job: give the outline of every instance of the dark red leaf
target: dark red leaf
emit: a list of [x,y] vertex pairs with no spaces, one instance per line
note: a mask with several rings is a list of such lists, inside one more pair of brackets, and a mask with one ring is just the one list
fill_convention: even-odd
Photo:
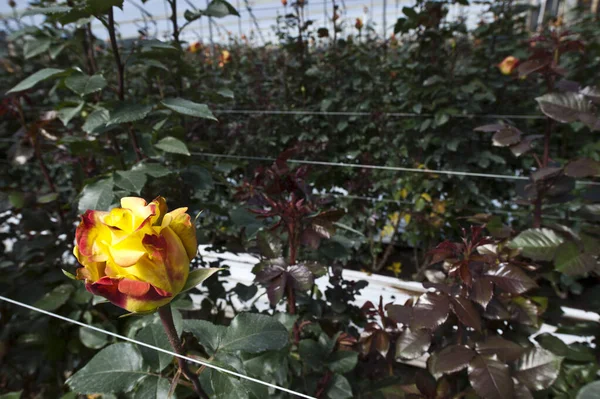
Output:
[[467,262],[463,260],[463,262],[460,266],[458,271],[461,279],[467,286],[471,287],[472,283],[472,275],[469,267]]
[[301,264],[292,266],[288,269],[288,273],[292,280],[293,286],[297,289],[303,291],[309,290],[313,286],[314,278],[312,272],[304,265]]
[[481,331],[481,319],[479,313],[470,300],[462,297],[451,297],[450,299],[453,312],[454,312],[462,324],[468,327],[470,327],[478,331]]
[[490,124],[486,125],[480,126],[474,129],[474,131],[487,132],[496,132],[501,130],[505,128],[507,125],[501,124]]
[[549,65],[550,61],[546,58],[540,59],[534,59],[526,61],[520,64],[517,68],[520,77],[528,75],[532,73],[540,70]]
[[385,358],[389,350],[390,345],[390,341],[389,334],[382,330],[375,332],[372,339],[372,348],[379,353]]
[[592,177],[600,174],[600,162],[587,158],[583,158],[570,162],[565,168],[565,175],[576,178]]
[[512,318],[512,314],[507,310],[506,306],[497,299],[496,298],[492,298],[487,306],[484,314],[484,318],[491,320],[508,320]]
[[412,313],[412,308],[407,306],[391,304],[387,304],[385,308],[387,312],[387,316],[395,322],[407,325],[409,324]]
[[418,389],[423,394],[428,398],[432,398],[436,397],[436,390],[437,386],[436,379],[429,373],[423,370],[420,370],[416,372],[415,378],[415,382]]
[[520,142],[522,134],[518,129],[507,124],[504,128],[498,131],[493,135],[492,140],[494,146],[504,147],[508,146],[513,145]]
[[398,338],[396,342],[395,355],[397,360],[410,360],[415,359],[423,355],[429,347],[431,343],[431,332],[426,329],[415,330],[405,329]]
[[488,336],[485,341],[476,343],[476,351],[483,356],[491,356],[496,355],[501,361],[510,362],[517,360],[522,355],[525,350],[525,348],[514,342],[505,339],[499,336]]
[[439,326],[447,319],[449,311],[449,303],[448,296],[444,294],[426,293],[420,296],[413,308],[413,312],[410,323],[411,329],[416,330],[424,328],[434,330]]
[[500,266],[485,273],[488,277],[496,286],[505,291],[514,294],[521,294],[529,290],[537,287],[536,282],[526,275],[522,270],[517,267],[506,264],[501,264]]
[[286,281],[286,275],[284,274],[272,280],[267,289],[267,295],[271,306],[275,306],[280,302],[283,297],[285,291]]
[[266,283],[281,275],[284,271],[283,267],[277,266],[268,266],[256,273],[255,281],[261,283]]
[[514,384],[510,374],[509,366],[499,361],[494,357],[486,357],[479,355],[470,360],[468,370],[468,374],[471,385],[477,394],[481,397],[487,399],[508,399],[514,397]]
[[485,309],[492,297],[493,293],[493,285],[492,281],[484,277],[476,279],[473,283],[470,298],[470,299],[474,301],[480,305]]
[[562,169],[563,168],[557,167],[546,167],[538,170],[532,173],[531,176],[534,182],[538,182],[537,181],[549,179],[557,176],[561,173]]
[[534,391],[545,389],[551,386],[557,378],[559,374],[561,366],[562,358],[558,357],[551,352],[541,348],[532,348],[522,355],[517,365],[517,370],[515,374],[516,379],[530,389]]
[[468,347],[463,345],[453,345],[443,349],[439,352],[432,354],[427,361],[429,371],[434,375],[447,374],[457,372],[467,367],[472,358],[477,354],[475,351]]
[[522,139],[519,143],[514,145],[510,147],[511,152],[518,157],[528,152],[532,149],[532,145],[534,141],[538,139],[543,137],[543,135],[528,135]]

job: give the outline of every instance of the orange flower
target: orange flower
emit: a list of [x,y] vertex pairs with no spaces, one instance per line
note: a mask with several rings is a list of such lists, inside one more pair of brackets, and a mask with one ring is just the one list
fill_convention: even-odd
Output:
[[360,30],[362,29],[364,25],[363,26],[363,22],[361,18],[356,18],[355,27],[356,29]]
[[287,6],[288,2],[287,4],[287,0],[281,0],[281,2],[283,6]]
[[498,67],[503,75],[511,75],[517,66],[519,62],[519,61],[516,57],[512,56],[507,56],[499,65],[498,63]]
[[191,43],[188,48],[188,50],[189,52],[194,53],[198,52],[201,48],[202,47],[200,42],[196,41],[196,42]]

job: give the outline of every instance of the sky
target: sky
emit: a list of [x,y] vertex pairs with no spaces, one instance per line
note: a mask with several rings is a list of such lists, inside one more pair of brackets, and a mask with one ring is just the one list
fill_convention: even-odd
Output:
[[[276,42],[273,27],[278,16],[292,11],[291,7],[284,7],[280,0],[230,0],[231,4],[240,12],[241,17],[230,16],[220,19],[213,19],[212,32],[214,42],[222,42],[227,40],[228,32],[238,37],[244,34],[249,38],[253,37],[254,44],[262,44],[263,40],[267,42]],[[170,11],[165,0],[149,0],[144,3],[140,0],[125,0],[123,11],[115,9],[115,17],[119,31],[124,38],[136,37],[140,28],[147,27],[150,35],[162,40],[171,34],[171,25],[168,19]],[[389,37],[393,31],[393,27],[398,17],[402,16],[402,7],[413,5],[415,1],[392,0],[336,0],[342,9],[341,20],[345,21],[345,30],[343,34],[356,33],[354,26],[356,18],[361,18],[365,24],[372,26],[380,36],[384,33],[384,9],[386,15],[385,36]],[[331,30],[332,0],[309,0],[306,9],[306,19],[313,20],[316,28],[325,27]],[[182,40],[210,42],[210,32],[208,19],[203,18],[190,24],[182,34]],[[450,11],[450,17],[467,16],[470,24],[474,24],[480,19],[481,7],[477,6],[469,7],[453,6]],[[205,9],[208,0],[178,0],[179,25],[186,23],[182,13],[187,9],[192,9],[192,5]],[[94,34],[104,40],[107,36],[105,29],[99,22],[94,22],[93,27]],[[12,13],[7,0],[0,0],[0,13],[6,15]],[[23,24],[39,24],[41,17],[24,17]],[[17,10],[21,11],[27,8],[28,1],[17,0]],[[251,17],[247,4],[250,8],[256,20]],[[290,4],[294,0],[288,0]]]

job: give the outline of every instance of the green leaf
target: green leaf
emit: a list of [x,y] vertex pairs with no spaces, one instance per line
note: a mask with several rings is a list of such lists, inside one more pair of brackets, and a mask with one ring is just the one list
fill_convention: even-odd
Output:
[[517,370],[514,375],[518,381],[533,391],[545,389],[551,386],[558,376],[563,358],[556,356],[551,352],[541,348],[532,348],[522,355],[517,364]]
[[108,123],[110,119],[110,115],[107,109],[102,108],[96,110],[89,114],[87,118],[82,127],[83,130],[87,133],[97,133],[101,131],[104,126]]
[[220,268],[200,268],[202,269],[197,269],[190,272],[187,280],[181,292],[185,292],[194,288],[199,285],[215,273],[224,269]]
[[328,388],[326,394],[327,398],[334,399],[344,399],[353,397],[352,389],[350,384],[347,379],[343,375],[335,374],[331,380]]
[[[139,340],[143,342],[159,348],[171,351],[173,350],[166,334],[161,325],[155,324],[153,323],[148,325],[139,331],[136,337]],[[166,368],[173,361],[173,356],[156,350],[140,346],[139,349],[144,359],[153,371],[160,372]]]
[[143,173],[155,178],[158,178],[166,176],[174,172],[174,170],[169,169],[160,164],[156,163],[142,162],[144,163],[139,163],[134,166],[131,170],[132,171]]
[[579,392],[576,397],[576,399],[596,399],[600,397],[600,381],[595,381],[593,382],[588,384],[583,387]]
[[[109,343],[109,336],[103,333],[83,327],[79,327],[79,338],[83,345],[88,348],[93,349],[99,349],[105,346]],[[96,325],[96,327],[102,327],[97,325]]]
[[41,298],[35,302],[33,306],[44,310],[51,311],[55,311],[67,302],[71,295],[74,291],[74,287],[70,284],[63,284],[58,286],[51,291],[47,293]]
[[62,270],[63,274],[67,277],[73,280],[77,280],[76,276],[69,272],[63,269]]
[[25,59],[29,59],[34,57],[42,53],[47,51],[50,47],[53,41],[49,38],[36,38],[26,42],[24,46],[24,55]]
[[327,366],[332,372],[337,373],[343,374],[351,371],[356,367],[358,357],[358,353],[353,351],[336,351],[329,357]]
[[86,185],[82,191],[80,199],[79,198],[78,209],[79,213],[83,213],[87,210],[107,210],[113,202],[114,196],[113,189],[114,185],[113,178],[109,177],[90,184]]
[[543,261],[553,261],[557,249],[565,240],[552,230],[545,228],[532,228],[522,232],[509,243],[507,247],[515,249],[519,248],[522,249],[522,254],[534,260]]
[[560,245],[557,250],[554,262],[555,270],[573,276],[583,276],[593,270],[597,267],[597,262],[593,255],[587,253],[581,252],[578,246],[575,242],[569,241]]
[[17,392],[12,392],[1,395],[0,394],[0,399],[20,399],[23,391],[19,391]]
[[231,4],[226,1],[222,0],[213,0],[206,9],[203,13],[205,15],[211,17],[221,18],[230,15],[234,15],[240,17],[239,13],[237,11]]
[[15,92],[23,91],[31,88],[41,81],[63,74],[66,71],[62,69],[50,68],[46,68],[36,72],[25,79],[5,93],[7,94]]
[[127,343],[118,343],[110,346],[97,353],[85,366],[67,380],[67,385],[73,390],[81,394],[113,393],[122,392],[127,392],[133,389],[137,382],[149,373],[143,371],[143,360],[141,355],[134,345]]
[[86,0],[86,5],[85,9],[93,15],[97,15],[102,14],[108,12],[110,8],[115,7],[119,7],[117,8],[123,9],[123,4],[124,0]]
[[257,235],[257,244],[259,248],[262,255],[269,259],[277,258],[282,256],[282,243],[280,239],[272,233],[268,231],[262,230]]
[[245,385],[239,380],[227,374],[212,370],[211,369],[210,377],[212,388],[214,393],[211,397],[218,399],[249,399],[249,393]]
[[285,327],[273,318],[262,314],[246,313],[241,313],[234,318],[227,330],[227,332],[221,343],[221,350],[229,352],[241,351],[248,353],[257,353],[269,350],[277,350],[282,348],[288,344],[288,333]]
[[234,97],[234,92],[230,89],[226,88],[222,88],[217,91],[217,94],[222,97],[233,99]]
[[65,85],[74,92],[79,95],[83,96],[99,91],[103,89],[107,86],[107,82],[102,75],[98,74],[91,76],[80,74],[74,74],[65,79]]
[[83,108],[84,104],[85,103],[81,102],[75,107],[65,107],[60,109],[57,113],[58,118],[59,118],[64,125],[67,126],[68,124],[72,119],[80,114]]
[[62,5],[58,6],[40,7],[33,7],[24,11],[21,15],[23,17],[27,16],[40,15],[45,15],[61,13],[65,13],[71,10],[71,7]]
[[202,118],[206,119],[217,120],[209,109],[207,105],[203,104],[199,104],[182,98],[167,98],[162,101],[161,104],[170,109],[180,114],[196,117]]
[[153,107],[152,105],[134,104],[121,104],[116,110],[110,113],[110,119],[107,125],[111,125],[125,123],[135,122],[143,119],[151,112]]
[[167,136],[159,141],[159,142],[155,144],[155,147],[163,151],[170,153],[180,154],[189,156],[191,155],[186,145],[181,141],[171,136]]
[[199,343],[203,346],[205,350],[210,356],[214,356],[219,349],[221,342],[227,331],[227,326],[217,325],[204,320],[184,320],[184,324],[183,329],[192,333],[197,338]]
[[175,394],[169,397],[169,393],[171,386],[171,382],[166,378],[159,377],[159,376],[152,375],[144,378],[138,385],[133,396],[133,399],[163,399],[168,398],[173,399],[177,399]]
[[115,175],[114,182],[115,185],[127,191],[136,193],[138,196],[145,185],[147,180],[147,176],[145,173],[138,171],[131,170],[129,171],[117,171]]

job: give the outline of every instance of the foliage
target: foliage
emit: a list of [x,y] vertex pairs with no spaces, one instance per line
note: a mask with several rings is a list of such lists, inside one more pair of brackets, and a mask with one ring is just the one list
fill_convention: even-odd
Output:
[[[112,10],[123,1],[80,0],[61,2],[41,0],[16,19],[18,28],[1,39],[0,147],[8,166],[2,169],[0,235],[7,249],[0,261],[2,295],[170,351],[170,341],[155,313],[122,318],[122,312],[67,278],[76,270],[72,250],[77,216],[87,209],[108,210],[123,196],[166,197],[172,207],[189,206],[199,242],[214,250],[252,253],[261,259],[254,269],[255,285],[233,284],[227,264],[195,258],[186,288],[173,303],[174,328],[186,354],[232,371],[321,398],[384,397],[592,397],[597,389],[597,322],[576,322],[563,317],[561,306],[598,311],[598,189],[598,115],[599,24],[592,16],[583,15],[566,29],[559,21],[550,22],[533,35],[527,29],[526,9],[509,0],[487,3],[486,16],[475,28],[448,18],[448,6],[465,1],[420,1],[404,9],[391,38],[377,38],[373,26],[340,18],[341,7],[333,3],[331,31],[306,19],[305,2],[289,3],[275,28],[280,43],[262,46],[245,37],[219,46],[182,42],[181,32],[199,18],[236,17],[237,11],[224,0],[214,0],[204,9],[184,9],[186,24],[171,18],[173,36],[167,42],[150,38],[147,31],[134,39],[119,39]],[[0,391],[12,397],[74,397],[79,393],[132,398],[193,397],[192,384],[171,355],[121,342],[100,333],[0,303]],[[344,267],[423,280],[427,291],[403,304],[356,303],[368,282],[345,279]],[[281,395],[257,384],[193,364],[203,389],[212,397],[259,398]],[[426,169],[530,176],[519,183],[431,172]],[[550,334],[536,334],[544,322],[558,327],[556,332],[591,337],[585,342],[567,345]],[[502,75],[496,65],[509,56],[521,60],[512,75]],[[408,173],[363,167],[358,164],[415,168],[425,173]],[[296,159],[351,164],[348,168],[328,165],[297,166]],[[94,36],[92,22],[107,30],[107,43]],[[44,23],[30,27],[21,16],[41,15]],[[358,34],[341,38],[341,24],[352,24]],[[233,109],[290,113],[225,113]],[[182,2],[167,0],[174,16]],[[270,309],[258,304],[266,291]],[[521,116],[542,114],[547,118],[525,119]],[[232,156],[215,159],[201,152]],[[314,281],[328,279],[324,291]],[[426,360],[426,371],[413,366]]]

